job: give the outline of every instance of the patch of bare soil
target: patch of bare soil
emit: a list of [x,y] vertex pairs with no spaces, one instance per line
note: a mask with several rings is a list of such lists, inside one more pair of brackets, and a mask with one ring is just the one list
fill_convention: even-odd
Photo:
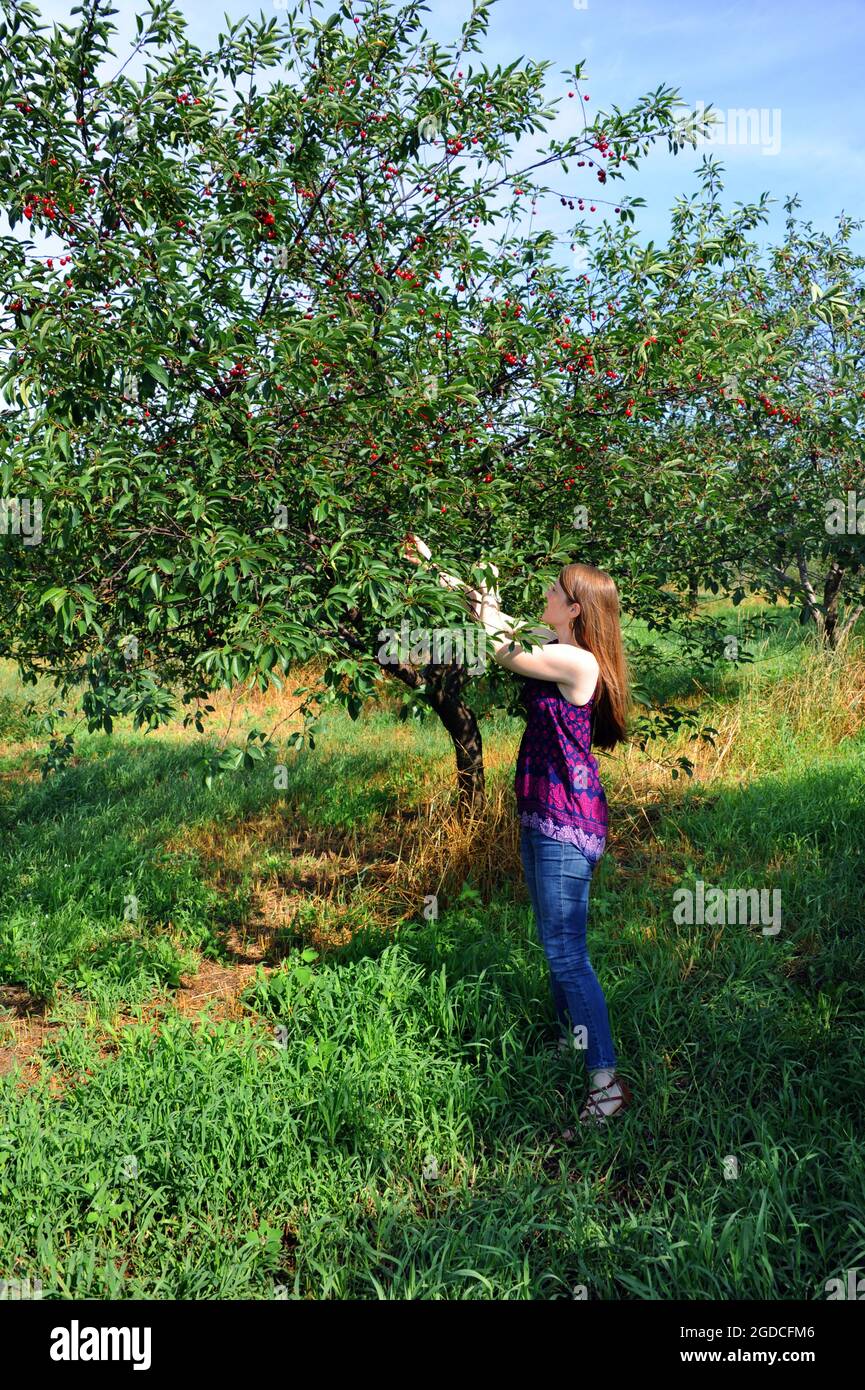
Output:
[[247,900],[243,921],[231,927],[224,944],[237,966],[273,966],[302,943],[322,951],[346,945],[360,921],[366,919],[373,901],[377,918],[392,925],[417,903],[417,893],[406,884],[409,841],[417,836],[417,811],[396,812],[391,823],[362,836],[330,829],[319,830],[299,825],[278,809],[270,810],[231,824],[211,825],[166,846],[169,850],[196,851],[209,882],[223,895],[241,891]]
[[254,978],[258,965],[253,963],[228,965],[203,959],[196,975],[183,976],[173,1002],[176,1011],[186,1016],[197,1015],[206,1010],[213,1021],[238,1020],[245,1012],[240,1002],[240,995]]
[[22,985],[0,985],[0,1074],[7,1074],[20,1065],[24,1077],[30,1081],[35,1080],[39,1073],[38,1054],[51,1032],[62,1026],[57,1022],[48,1021],[44,1006],[33,998]]

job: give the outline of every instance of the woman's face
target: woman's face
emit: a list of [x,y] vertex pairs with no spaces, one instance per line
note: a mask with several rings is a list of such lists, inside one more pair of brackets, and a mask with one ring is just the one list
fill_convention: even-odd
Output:
[[546,605],[540,621],[554,628],[563,627],[567,629],[571,621],[580,612],[580,605],[571,603],[567,598],[558,579],[546,592]]

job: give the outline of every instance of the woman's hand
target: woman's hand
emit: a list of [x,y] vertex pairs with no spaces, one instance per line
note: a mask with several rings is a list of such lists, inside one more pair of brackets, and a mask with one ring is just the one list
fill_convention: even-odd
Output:
[[[497,589],[491,589],[483,580],[478,588],[470,588],[458,577],[445,572],[437,565],[430,566],[436,573],[439,584],[446,588],[464,591],[464,596],[469,613],[476,621],[483,623],[486,615],[500,612],[500,599]],[[404,539],[403,548],[404,557],[414,564],[428,564],[431,560],[431,551],[425,543],[412,533],[408,533]],[[494,565],[489,566],[496,580],[498,579],[498,567]]]
[[419,564],[431,560],[431,552],[427,544],[409,532],[404,539],[404,557],[414,564]]
[[[477,591],[481,596],[484,601],[486,608],[491,611],[500,611],[500,596],[497,588],[490,585],[485,581],[481,580]],[[497,566],[489,563],[488,567],[493,574],[496,582],[498,580],[499,572]]]
[[[417,564],[428,564],[431,560],[431,551],[427,545],[410,532],[404,539],[403,555],[412,563]],[[436,573],[439,584],[446,588],[457,590],[466,588],[464,581],[443,571],[438,565],[431,564],[430,568]]]
[[484,596],[478,589],[466,588],[465,595],[466,603],[470,616],[478,622],[483,622],[484,606],[485,601]]

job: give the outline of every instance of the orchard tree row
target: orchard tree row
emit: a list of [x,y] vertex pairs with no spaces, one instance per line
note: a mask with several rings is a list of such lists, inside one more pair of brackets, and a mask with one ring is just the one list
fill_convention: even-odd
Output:
[[[442,48],[423,29],[424,6],[376,0],[319,17],[309,2],[267,20],[231,23],[209,53],[189,43],[183,16],[161,0],[136,19],[135,58],[146,60],[138,82],[112,48],[112,10],[106,0],[86,0],[75,23],[46,29],[34,4],[0,0],[0,198],[7,223],[0,302],[0,490],[7,523],[0,537],[0,655],[14,659],[27,680],[50,674],[62,693],[83,682],[87,727],[109,730],[119,713],[155,728],[182,708],[203,729],[208,695],[221,685],[273,682],[312,657],[327,656],[325,699],[344,702],[354,717],[387,676],[405,685],[405,713],[432,708],[454,739],[460,794],[471,803],[484,791],[479,712],[493,703],[512,707],[513,685],[498,667],[473,681],[465,662],[384,658],[381,630],[464,626],[465,609],[402,555],[406,531],[420,533],[446,567],[470,577],[483,560],[499,565],[505,607],[531,614],[560,565],[581,558],[613,573],[626,611],[678,636],[707,663],[722,658],[725,626],[696,614],[696,591],[784,593],[833,645],[849,631],[864,599],[861,535],[827,529],[827,505],[856,487],[861,469],[863,279],[846,218],[831,237],[797,221],[791,198],[785,243],[766,257],[750,236],[766,220],[768,199],[724,211],[720,165],[704,158],[697,193],[676,203],[668,245],[642,244],[623,179],[659,143],[675,154],[707,129],[683,113],[676,90],[660,86],[630,108],[594,114],[581,64],[562,76],[561,98],[549,101],[547,64],[521,60],[492,70],[477,59],[492,6],[474,4],[456,43]],[[244,748],[224,750],[206,769],[250,764],[271,746],[257,729]],[[575,212],[570,255],[563,256],[548,213],[557,204]],[[563,102],[572,109],[576,135],[540,142]],[[649,712],[634,725],[638,737],[677,723],[669,711]],[[47,767],[62,767],[73,741],[54,735]],[[38,506],[40,539],[9,522]],[[532,136],[538,153],[516,170],[513,146]],[[311,734],[323,691],[302,699]]]

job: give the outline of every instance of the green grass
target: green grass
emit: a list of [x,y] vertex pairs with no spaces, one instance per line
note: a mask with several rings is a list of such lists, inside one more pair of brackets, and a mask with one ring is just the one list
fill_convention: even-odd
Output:
[[[865,1169],[859,1137],[865,1094],[861,1063],[865,948],[861,932],[865,738],[849,720],[852,686],[833,682],[793,628],[767,638],[754,667],[720,673],[710,693],[712,722],[735,735],[718,774],[672,783],[659,777],[651,797],[629,791],[637,762],[604,764],[615,824],[633,829],[602,861],[592,885],[589,944],[607,999],[621,1067],[636,1095],[629,1115],[564,1147],[556,1129],[574,1119],[585,1090],[580,1066],[549,1051],[554,1032],[547,978],[517,861],[501,850],[492,890],[449,895],[436,920],[423,919],[431,861],[418,859],[415,907],[393,932],[366,881],[341,883],[342,904],[354,912],[352,940],[303,960],[304,928],[296,926],[282,963],[247,979],[242,1018],[190,1018],[173,1007],[180,976],[211,960],[232,967],[229,933],[251,913],[249,869],[216,883],[201,846],[209,832],[273,823],[275,803],[289,828],[373,845],[401,804],[426,805],[431,768],[449,766],[448,741],[434,724],[419,724],[391,751],[395,722],[380,712],[357,722],[331,715],[313,753],[289,756],[289,790],[276,794],[267,770],[204,790],[191,774],[194,744],[124,733],[84,740],[80,762],[49,783],[6,777],[0,785],[0,977],[42,1003],[45,1040],[30,1071],[0,1075],[0,1277],[41,1278],[44,1297],[474,1299],[627,1298],[822,1299],[825,1281],[865,1262]],[[782,890],[782,932],[764,937],[758,925],[676,925],[671,894],[699,877],[708,885]],[[263,833],[252,854],[254,872],[286,885],[298,860]],[[6,773],[29,767],[15,688],[7,683]],[[495,714],[483,726],[490,752],[514,751],[519,724]],[[683,672],[657,665],[663,698],[695,694]],[[419,841],[435,832],[423,819],[407,832]],[[512,762],[491,783],[508,785]]]

